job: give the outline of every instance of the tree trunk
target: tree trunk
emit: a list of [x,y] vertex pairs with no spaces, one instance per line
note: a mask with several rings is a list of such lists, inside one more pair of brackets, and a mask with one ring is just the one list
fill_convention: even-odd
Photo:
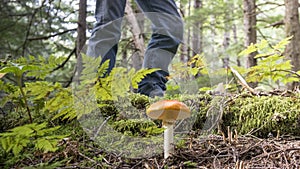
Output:
[[77,40],[76,53],[77,57],[76,74],[77,77],[74,79],[79,80],[80,75],[83,69],[82,61],[82,57],[80,53],[84,46],[85,46],[86,40],[86,20],[87,12],[86,14],[87,4],[87,0],[80,0],[79,3],[79,11],[78,22],[77,35],[78,33]]
[[[196,19],[193,25],[193,37],[192,42],[193,56],[197,54],[202,53],[202,22],[197,19]],[[195,0],[194,3],[194,10],[196,11],[200,9],[201,7],[202,9],[202,0]]]
[[[291,60],[291,64],[293,65],[293,71],[298,71],[300,68],[300,58],[299,60],[300,54],[300,33],[299,14],[299,10],[298,12],[299,5],[298,0],[285,0],[285,28],[286,36],[288,37],[293,36],[292,40],[291,41],[286,47],[285,52],[285,56],[289,59]],[[292,83],[294,84],[289,84],[288,87],[290,89],[294,89],[297,84],[298,83]]]
[[[191,56],[190,57],[191,51],[191,47],[190,46],[191,40],[190,36],[191,32],[191,28],[189,27],[187,31],[187,38],[188,36],[187,41],[187,60],[190,60]],[[188,16],[187,17],[191,16],[191,0],[188,0],[188,15],[187,13]]]
[[[188,49],[188,42],[187,37],[190,35],[185,35],[187,36],[183,36],[183,44],[181,44],[180,49],[180,61],[183,62],[183,63],[187,61]],[[185,4],[184,0],[180,0],[180,8],[182,16],[184,17],[186,13],[185,8]]]
[[[216,17],[213,13],[210,17],[210,29],[211,33],[210,35],[212,40],[215,40],[217,35],[216,29],[217,31],[216,24]],[[215,55],[216,54],[215,45],[213,45],[215,44],[211,45],[211,50],[210,48],[211,54]]]
[[[237,29],[236,23],[233,23],[232,29],[233,33],[233,39],[235,44],[238,44]],[[241,62],[239,56],[238,58],[237,56],[236,61],[237,66],[241,66]]]
[[[245,45],[246,47],[257,42],[256,20],[256,0],[243,0],[244,12],[244,20],[245,38]],[[253,52],[247,56],[247,68],[253,67],[253,66],[257,65],[257,60],[254,58],[257,54],[257,52]],[[256,87],[257,87],[257,83],[253,82],[254,83],[249,83],[249,86],[253,88]]]
[[[225,27],[224,34],[223,45],[224,55],[222,59],[224,69],[225,68],[229,68],[229,63],[230,59],[227,53],[227,50],[230,44],[230,27],[231,25],[229,19],[230,21],[230,17],[231,11],[230,9],[228,10],[226,10],[225,16],[224,29]],[[225,2],[225,6],[231,8],[231,6],[230,6],[228,1],[227,0],[223,1]]]
[[126,6],[125,11],[128,16],[127,15],[127,19],[130,25],[132,34],[133,34],[133,39],[134,45],[136,49],[137,50],[133,51],[132,60],[133,67],[137,70],[141,69],[142,68],[143,56],[145,52],[145,49],[144,38],[143,38],[141,29],[139,25],[139,23],[134,13],[130,2],[127,2]]
[[[257,0],[245,0],[243,1],[244,9],[244,20],[245,38],[245,47],[246,47],[257,42],[257,38],[256,25],[256,6],[255,1]],[[257,65],[257,60],[253,57],[257,54],[255,51],[247,56],[247,68]]]

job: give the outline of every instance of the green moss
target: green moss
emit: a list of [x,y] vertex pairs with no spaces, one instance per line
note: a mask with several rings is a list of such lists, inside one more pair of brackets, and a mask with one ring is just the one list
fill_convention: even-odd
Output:
[[149,103],[149,98],[147,96],[138,94],[133,94],[130,96],[130,100],[132,105],[133,106],[138,109],[144,109],[148,106],[150,102]]
[[157,135],[163,133],[163,129],[162,128],[158,128],[156,124],[152,121],[143,119],[132,119],[128,120],[123,120],[117,121],[112,124],[114,129],[119,132],[124,133],[127,135],[132,136],[142,136],[147,137],[153,135]]
[[261,137],[266,137],[269,133],[276,134],[279,130],[281,134],[285,134],[300,135],[299,125],[300,113],[300,98],[277,96],[252,96],[250,97],[239,97],[233,100],[226,105],[225,115],[223,119],[223,127],[230,126],[235,127],[240,134],[246,134],[252,131],[256,131],[254,134]]
[[[300,97],[268,96],[253,96],[246,93],[236,97],[226,98],[228,97],[212,96],[207,94],[193,95],[182,95],[171,98],[167,97],[163,99],[175,99],[184,102],[191,110],[192,117],[191,117],[183,123],[184,131],[192,129],[196,131],[212,125],[207,119],[208,112],[212,109],[214,113],[220,111],[219,107],[222,107],[223,115],[220,124],[222,131],[226,133],[227,129],[227,126],[234,128],[241,134],[245,134],[250,133],[260,137],[266,137],[270,133],[276,135],[278,131],[282,134],[288,134],[298,136],[300,135]],[[118,105],[117,109],[115,103],[109,103],[99,108],[103,117],[111,116],[119,118],[111,118],[109,124],[116,130],[121,133],[132,136],[140,136],[160,134],[159,130],[161,123],[160,121],[145,121],[147,118],[145,114],[146,108],[149,104],[156,101],[155,100],[142,95],[134,94],[124,100],[122,106]],[[188,125],[192,123],[192,127]],[[90,120],[89,125],[92,124]]]

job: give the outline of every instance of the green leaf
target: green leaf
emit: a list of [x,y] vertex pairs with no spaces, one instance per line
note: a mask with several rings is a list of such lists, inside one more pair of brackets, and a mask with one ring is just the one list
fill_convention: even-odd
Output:
[[20,68],[15,67],[5,67],[1,69],[0,72],[1,73],[8,73],[19,74],[23,72],[19,69]]
[[52,143],[54,142],[51,142],[51,141],[44,138],[39,138],[41,139],[38,139],[35,145],[35,148],[39,150],[44,150],[44,152],[49,152],[47,151],[53,152],[57,150],[59,148],[54,146],[56,146],[57,145]]
[[11,143],[10,142],[10,137],[1,137],[0,140],[2,148],[6,151]]
[[191,70],[190,70],[192,75],[195,76],[198,74],[199,70],[197,67],[193,67],[195,68],[191,68]]
[[83,84],[90,84],[90,80],[93,80],[94,83],[98,77],[102,77],[106,71],[108,67],[109,61],[104,62],[100,67],[101,57],[93,58],[95,57],[89,57],[83,54],[82,56],[82,60],[84,69],[83,69],[81,74],[80,79],[81,80]]
[[267,45],[269,44],[267,40],[263,39],[260,43],[256,44],[257,49],[260,50],[264,49],[269,46]]
[[25,89],[28,93],[28,95],[33,96],[33,100],[47,99],[46,98],[47,96],[56,89],[62,88],[60,83],[55,83],[55,85],[54,85],[48,82],[44,81],[37,81],[39,82],[31,83],[25,83],[26,88]]
[[39,70],[41,69],[37,66],[31,65],[27,65],[23,66],[21,70],[22,70],[22,72],[35,70]]
[[8,152],[12,151],[14,155],[18,155],[23,149],[23,148],[28,146],[31,142],[35,144],[37,149],[41,149],[47,151],[53,151],[58,150],[56,146],[58,141],[67,136],[65,135],[51,135],[54,131],[59,130],[60,126],[53,127],[51,128],[47,128],[47,123],[43,123],[39,124],[35,123],[31,123],[33,124],[29,124],[22,126],[16,127],[12,129],[9,132],[1,133],[0,132],[1,136],[0,141],[1,145],[6,152]]
[[70,120],[76,118],[77,114],[73,107],[66,107],[61,109],[60,108],[59,113],[58,113],[51,119],[54,120],[58,118],[62,117],[62,120],[68,119]]
[[14,145],[12,149],[13,153],[15,156],[19,155],[22,150],[23,150],[23,146],[18,144]]
[[284,39],[274,46],[272,47],[275,49],[279,50],[284,49],[286,45],[290,43],[290,41],[293,37],[294,36],[289,36],[291,37],[288,37]]
[[201,87],[203,88],[199,88],[200,93],[201,92],[205,92],[213,89],[210,87]]
[[238,56],[242,56],[250,54],[257,51],[258,50],[256,46],[257,45],[255,45],[251,43],[251,45],[247,47],[248,48],[244,50],[238,54]]
[[131,78],[131,83],[133,88],[136,89],[138,88],[138,83],[148,74],[150,74],[161,69],[156,68],[153,68],[151,69],[142,69],[136,72],[136,73],[132,79]]
[[100,67],[98,70],[97,76],[98,74],[99,77],[103,77],[105,74],[106,72],[107,74],[107,70],[109,67],[110,60],[106,60]]
[[34,131],[32,128],[33,127],[37,124],[35,123],[31,123],[33,124],[29,124],[22,126],[16,127],[10,130],[8,130],[16,135],[30,136]]
[[10,98],[6,97],[2,97],[4,98],[1,98],[0,103],[0,108],[3,108],[6,104],[9,100],[10,102]]

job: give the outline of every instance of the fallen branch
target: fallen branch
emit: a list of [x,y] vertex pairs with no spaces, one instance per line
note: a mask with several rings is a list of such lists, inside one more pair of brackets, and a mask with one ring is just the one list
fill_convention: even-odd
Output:
[[230,67],[231,72],[235,75],[235,78],[236,76],[238,80],[241,85],[250,92],[255,95],[256,94],[255,90],[248,85],[245,79],[241,76],[239,72],[234,69],[235,68]]

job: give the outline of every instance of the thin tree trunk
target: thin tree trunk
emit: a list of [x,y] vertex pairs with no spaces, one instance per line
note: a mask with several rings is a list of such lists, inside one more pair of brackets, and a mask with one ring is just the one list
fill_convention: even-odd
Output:
[[[243,6],[244,4],[244,20],[245,38],[245,47],[246,47],[257,42],[257,32],[255,26],[256,28],[256,7],[255,0],[244,0]],[[257,65],[257,60],[253,57],[258,53],[254,52],[247,56],[247,68]]]
[[[224,24],[225,23],[224,27],[225,29],[224,33],[223,46],[224,52],[223,52],[224,54],[224,58],[222,58],[223,66],[224,68],[228,68],[229,66],[229,61],[230,59],[227,53],[227,50],[230,44],[230,27],[231,25],[229,21],[231,12],[230,10],[226,10],[225,16],[225,20]],[[229,2],[226,0],[225,0],[226,6],[229,7],[230,7]]]
[[[180,61],[183,62],[183,63],[187,61],[188,49],[188,42],[186,37],[188,37],[188,35],[183,37],[183,42],[185,43],[181,44],[180,49]],[[181,13],[184,17],[186,13],[185,9],[185,5],[184,0],[180,0],[180,5]]]
[[[189,26],[187,34],[188,39],[187,37],[187,60],[190,60],[191,56],[190,57],[191,51],[190,45],[191,41],[190,35],[191,29]],[[187,16],[188,18],[191,14],[191,0],[188,0],[188,16]]]
[[133,40],[136,51],[134,51],[132,57],[132,61],[133,67],[137,70],[141,69],[142,68],[143,56],[145,52],[145,48],[144,39],[142,35],[142,32],[137,19],[136,16],[135,16],[132,8],[130,2],[127,2],[125,10],[128,16],[127,19],[130,25],[132,34],[133,34]]
[[[193,26],[193,37],[192,42],[193,56],[199,53],[202,53],[202,25],[201,20],[200,22],[197,18]],[[194,3],[194,10],[196,10],[196,11],[200,9],[201,7],[202,9],[202,0],[195,0]]]
[[[236,23],[234,23],[232,27],[233,35],[233,39],[235,44],[238,44],[237,29]],[[241,62],[239,57],[237,57],[236,60],[237,64],[236,62],[237,66],[241,66]]]
[[[256,0],[245,0],[243,1],[244,11],[244,20],[245,38],[245,45],[246,47],[257,42],[256,20]],[[247,56],[247,68],[253,67],[253,66],[257,65],[257,60],[254,58],[257,54],[257,52],[253,52]],[[254,83],[249,83],[249,86],[253,88],[257,86],[257,83],[253,82]]]
[[76,49],[77,59],[77,73],[77,77],[75,78],[77,81],[83,69],[82,61],[82,57],[80,53],[84,46],[85,46],[86,40],[86,19],[87,15],[86,11],[87,7],[87,0],[80,0],[79,3],[79,11],[78,22],[77,35],[78,33],[77,40],[77,45]]
[[[212,39],[214,40],[217,34],[216,31],[216,17],[215,15],[211,15],[210,24],[211,36],[210,34],[211,38]],[[214,54],[215,54],[216,50],[215,49],[215,45],[211,45],[211,53]]]
[[[289,59],[291,60],[291,64],[293,65],[293,71],[298,71],[300,68],[300,58],[299,60],[300,54],[300,33],[299,14],[299,10],[298,12],[299,5],[298,0],[285,0],[285,28],[286,36],[288,37],[293,36],[293,37],[291,41],[286,47],[285,52],[285,56]],[[288,87],[289,89],[293,89],[296,87],[297,83],[292,83],[294,84],[289,84]]]

